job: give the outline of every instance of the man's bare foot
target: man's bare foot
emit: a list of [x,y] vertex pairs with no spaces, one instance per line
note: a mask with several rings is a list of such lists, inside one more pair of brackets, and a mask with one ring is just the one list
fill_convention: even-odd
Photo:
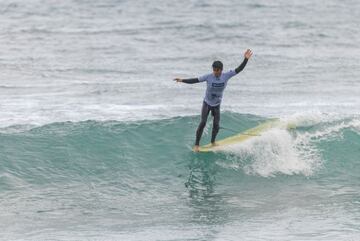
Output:
[[211,144],[214,148],[214,146],[218,146],[219,145],[215,142],[212,142]]
[[195,145],[193,148],[194,153],[195,152],[199,152],[199,145]]

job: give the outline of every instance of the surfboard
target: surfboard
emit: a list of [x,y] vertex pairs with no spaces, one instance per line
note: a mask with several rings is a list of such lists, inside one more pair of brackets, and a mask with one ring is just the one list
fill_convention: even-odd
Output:
[[[227,146],[243,142],[247,140],[261,135],[261,133],[272,128],[280,126],[281,124],[280,120],[277,118],[273,118],[275,119],[270,119],[250,129],[246,130],[243,132],[237,134],[218,141],[216,141],[217,146],[214,146],[210,144],[204,145],[199,147],[199,152],[209,152],[221,150],[221,148]],[[287,128],[294,128],[294,127],[288,125]]]

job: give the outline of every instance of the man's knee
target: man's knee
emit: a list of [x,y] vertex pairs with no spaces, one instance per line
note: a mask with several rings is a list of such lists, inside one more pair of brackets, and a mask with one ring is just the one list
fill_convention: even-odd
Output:
[[214,118],[213,122],[213,126],[217,128],[219,128],[220,118]]
[[213,129],[217,130],[218,131],[220,127],[219,122],[214,122],[213,125]]
[[201,121],[199,125],[199,130],[201,127],[201,129],[205,127],[206,123],[206,121]]

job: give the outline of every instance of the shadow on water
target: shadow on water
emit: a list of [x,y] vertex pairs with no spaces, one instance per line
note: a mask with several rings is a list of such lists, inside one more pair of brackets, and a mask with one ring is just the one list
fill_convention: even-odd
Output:
[[[203,226],[220,226],[227,222],[228,218],[228,214],[225,201],[222,193],[217,190],[218,185],[217,180],[217,176],[219,171],[219,167],[216,163],[219,157],[219,154],[209,153],[191,153],[189,156],[189,175],[187,181],[185,182],[185,186],[188,190],[189,194],[189,200],[188,204],[191,209],[190,222]],[[218,231],[215,229],[207,229],[207,240],[213,239]]]
[[190,197],[201,200],[206,198],[211,197],[214,192],[214,187],[216,179],[216,166],[214,158],[208,154],[204,154],[208,156],[196,156],[194,155],[190,161],[189,166],[190,171],[188,179],[185,185],[189,190]]

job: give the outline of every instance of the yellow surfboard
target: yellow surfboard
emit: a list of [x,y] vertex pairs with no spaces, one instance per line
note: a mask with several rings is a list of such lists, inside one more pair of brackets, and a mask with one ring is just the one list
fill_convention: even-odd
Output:
[[[199,152],[208,152],[220,150],[222,147],[227,146],[234,144],[243,142],[251,138],[258,136],[263,132],[270,129],[275,127],[280,126],[281,123],[279,119],[275,118],[277,119],[271,119],[253,128],[247,130],[238,134],[226,138],[218,141],[216,141],[217,146],[213,146],[210,144],[205,145],[199,147]],[[287,128],[295,128],[288,125]]]

